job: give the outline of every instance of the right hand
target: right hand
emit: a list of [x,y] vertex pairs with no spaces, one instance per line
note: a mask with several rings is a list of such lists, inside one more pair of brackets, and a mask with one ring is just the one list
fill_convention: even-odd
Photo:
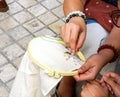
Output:
[[84,19],[81,17],[74,17],[70,19],[70,21],[61,27],[61,32],[60,33],[62,37],[62,38],[66,44],[71,50],[71,54],[72,52],[73,54],[83,45],[86,35],[86,25]]
[[107,73],[102,77],[101,82],[102,83],[103,82],[107,83],[109,87],[108,87],[111,92],[115,94],[116,97],[120,97],[120,75],[117,74],[113,72],[109,72]]
[[104,65],[105,67],[106,61],[108,59],[105,58],[106,56],[105,57],[100,54],[93,54],[95,55],[91,55],[86,61],[78,70],[78,74],[74,76],[75,80],[78,82],[88,80],[86,81],[94,80],[99,73],[100,71],[103,67]]

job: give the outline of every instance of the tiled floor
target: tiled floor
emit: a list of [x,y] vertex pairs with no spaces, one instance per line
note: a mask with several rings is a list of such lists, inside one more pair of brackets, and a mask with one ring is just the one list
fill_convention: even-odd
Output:
[[[60,26],[64,24],[63,6],[63,0],[6,0],[8,4],[9,8],[9,11],[4,13],[1,13],[0,11],[0,97],[8,97],[10,91],[20,63],[23,55],[24,55],[25,52],[28,44],[31,39],[40,35],[49,35],[53,36],[59,33],[60,31]],[[120,65],[118,65],[117,71],[120,72]]]
[[59,33],[59,29],[62,24],[64,24],[63,6],[63,0],[6,0],[8,4],[9,8],[9,11],[4,13],[1,13],[0,11],[0,97],[8,97],[10,90],[17,72],[19,65],[27,47],[29,41],[34,37],[41,35],[49,35],[53,36]]

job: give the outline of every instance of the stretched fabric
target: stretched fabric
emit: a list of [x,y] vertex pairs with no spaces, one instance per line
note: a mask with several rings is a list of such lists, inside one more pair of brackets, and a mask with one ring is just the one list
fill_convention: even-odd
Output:
[[[28,51],[27,50],[23,58],[21,63],[17,74],[13,85],[10,93],[9,97],[51,97],[51,96],[54,92],[56,86],[60,81],[63,76],[59,77],[61,78],[56,78],[48,75],[46,71],[47,70],[45,70],[41,68],[36,64],[32,61],[28,53]],[[108,36],[108,32],[100,25],[97,22],[93,23],[87,24],[87,34],[85,42],[83,46],[80,50],[82,52],[86,59],[93,54],[95,54],[97,50],[101,43],[101,42],[105,42],[103,40]],[[68,63],[71,63],[79,65],[80,66],[73,65],[73,67],[69,68],[66,70],[67,67],[68,66],[72,64],[67,64],[63,62],[61,66],[60,63],[62,62],[62,58],[60,57],[59,56],[58,52],[55,52],[56,46],[54,50],[51,44],[51,47],[48,47],[48,51],[49,50],[54,54],[56,54],[56,58],[52,58],[50,55],[49,56],[44,58],[51,58],[49,61],[47,59],[47,63],[51,63],[53,60],[56,64],[53,65],[53,67],[62,68],[62,65],[65,65],[66,67],[62,69],[67,71],[72,71],[80,67],[84,62],[82,63],[78,63],[81,61],[75,61],[74,58],[76,56],[67,56],[69,57],[63,56],[63,57],[67,58]],[[110,70],[112,70],[113,71],[115,67],[115,64],[109,63],[109,64],[105,66],[101,72],[102,75]],[[63,51],[63,48],[57,46],[57,50],[58,48],[60,52]],[[61,60],[61,62],[55,61],[57,60]],[[44,52],[42,56],[44,56],[45,53]],[[42,61],[43,60],[39,61],[42,62]],[[39,56],[39,53],[38,54]]]

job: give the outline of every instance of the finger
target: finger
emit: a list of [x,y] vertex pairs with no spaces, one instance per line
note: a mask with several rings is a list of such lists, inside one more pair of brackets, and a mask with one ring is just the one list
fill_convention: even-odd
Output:
[[[70,35],[70,27],[67,28],[67,25],[65,25],[61,27],[61,31],[60,34],[61,34],[62,38],[66,44],[68,48],[69,47],[69,35]],[[68,29],[66,30],[66,29]],[[67,34],[66,34],[67,33]],[[67,36],[66,36],[67,35]]]
[[76,44],[78,39],[79,33],[79,29],[76,27],[75,27],[71,30],[70,43],[70,47],[72,52],[75,53]]
[[120,85],[120,76],[117,74],[113,72],[109,72],[106,74],[104,75],[113,79],[111,80],[113,80],[118,84]]
[[79,36],[76,47],[76,51],[80,48],[81,48],[84,42],[86,35],[85,31],[84,33],[83,31]]
[[99,82],[102,84],[103,82],[104,84],[104,79],[102,77]]
[[92,74],[88,72],[86,72],[84,73],[82,75],[82,73],[78,75],[75,75],[74,77],[77,82],[78,80],[78,82],[87,80],[88,81],[95,79],[95,75]]
[[89,70],[90,69],[90,65],[86,63],[82,65],[78,70],[79,73],[83,73]]
[[105,76],[103,77],[105,82],[109,85],[110,85],[111,89],[112,88],[111,92],[113,90],[114,93],[119,90],[120,86],[115,82],[112,80],[113,79],[106,76]]
[[78,70],[79,74],[74,76],[74,77],[76,80],[77,81],[91,80],[93,80],[95,78],[96,72],[95,74],[96,70],[91,70],[94,68],[90,67],[92,66],[86,63],[82,65]]
[[104,82],[99,84],[101,84],[101,86],[106,87],[108,88],[106,83]]
[[66,27],[64,35],[64,40],[66,43],[69,48],[70,46],[70,39],[71,29],[70,25],[67,25],[66,23]]

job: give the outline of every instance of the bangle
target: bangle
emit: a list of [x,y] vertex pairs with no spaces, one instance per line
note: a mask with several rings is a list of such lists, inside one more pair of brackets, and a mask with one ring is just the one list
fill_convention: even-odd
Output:
[[105,49],[109,49],[113,51],[114,55],[112,59],[111,58],[110,63],[116,61],[116,60],[119,56],[119,52],[114,46],[107,44],[103,44],[105,45],[100,46],[97,51],[98,54],[101,50]]
[[80,11],[74,11],[70,13],[69,13],[66,18],[66,22],[67,24],[72,17],[78,17],[76,16],[82,17],[85,21],[86,23],[87,21],[87,19],[84,13]]

